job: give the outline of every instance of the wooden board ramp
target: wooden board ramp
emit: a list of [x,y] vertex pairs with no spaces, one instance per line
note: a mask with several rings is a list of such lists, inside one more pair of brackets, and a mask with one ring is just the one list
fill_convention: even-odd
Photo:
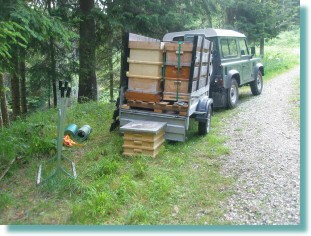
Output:
[[128,103],[122,106],[123,109],[132,109],[139,108],[141,109],[153,111],[157,113],[170,113],[177,114],[181,116],[185,116],[187,115],[188,105],[187,103],[165,102],[146,102],[140,101],[130,100],[126,102]]

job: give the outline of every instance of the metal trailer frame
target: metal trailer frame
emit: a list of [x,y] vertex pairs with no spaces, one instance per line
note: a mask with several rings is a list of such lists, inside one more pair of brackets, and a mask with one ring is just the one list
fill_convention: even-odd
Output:
[[[208,112],[212,113],[213,101],[209,96],[210,84],[210,77],[208,72],[207,75],[207,81],[205,86],[193,92],[192,91],[193,74],[195,65],[195,52],[197,48],[198,37],[205,37],[201,34],[188,34],[189,37],[193,37],[193,48],[188,89],[188,93],[190,94],[188,102],[188,110],[186,116],[182,116],[173,114],[157,113],[149,111],[134,109],[123,109],[122,106],[125,102],[125,92],[127,89],[128,83],[128,79],[125,72],[129,70],[129,65],[127,59],[130,53],[128,46],[129,41],[147,41],[160,42],[160,40],[130,33],[125,33],[123,40],[123,45],[124,49],[122,59],[120,85],[119,115],[120,127],[130,122],[143,120],[145,121],[166,122],[165,131],[165,139],[175,141],[186,141],[186,133],[189,127],[190,118],[194,118],[199,122],[208,122]],[[208,62],[207,70],[209,71],[210,60]],[[209,49],[211,53],[212,42],[211,41]],[[203,39],[202,41],[202,49],[203,47]],[[199,84],[197,83],[197,89]]]

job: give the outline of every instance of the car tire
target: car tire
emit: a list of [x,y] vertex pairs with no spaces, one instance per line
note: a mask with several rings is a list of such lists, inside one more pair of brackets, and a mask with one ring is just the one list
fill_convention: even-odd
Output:
[[251,91],[253,95],[260,95],[262,91],[263,87],[263,80],[261,71],[258,71],[256,79],[250,83]]
[[237,82],[235,78],[234,77],[231,81],[231,85],[229,89],[227,91],[227,108],[231,109],[236,107],[238,103],[239,95],[238,83]]
[[211,105],[209,105],[207,111],[207,118],[205,122],[198,122],[198,134],[201,135],[207,135],[210,131],[211,123],[212,109]]

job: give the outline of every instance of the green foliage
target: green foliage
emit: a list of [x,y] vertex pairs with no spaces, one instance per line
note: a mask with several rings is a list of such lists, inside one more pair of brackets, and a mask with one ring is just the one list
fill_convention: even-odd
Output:
[[[31,118],[26,118],[26,120],[19,120],[12,123],[10,128],[5,128],[0,134],[0,161],[1,159],[0,165],[5,165],[12,159],[16,157],[22,157],[27,160],[33,158],[41,158],[45,156],[49,156],[54,148],[54,144],[52,143],[52,139],[55,138],[56,130],[56,115],[53,116],[53,111],[41,113],[41,112],[34,113]],[[50,123],[46,123],[47,120],[54,121],[55,126],[51,125]]]
[[3,211],[13,203],[13,201],[11,195],[9,193],[3,192],[0,191],[0,210]]
[[266,45],[266,50],[264,59],[265,71],[265,75],[266,73],[265,79],[269,78],[273,78],[274,76],[294,67],[300,64],[300,29],[295,29],[297,30],[287,31],[283,32],[274,39],[268,41]]
[[3,66],[4,66],[3,62],[6,61],[11,58],[11,52],[10,52],[13,45],[18,45],[24,48],[27,41],[23,36],[22,33],[25,29],[17,23],[9,21],[3,22],[0,21],[0,73]]

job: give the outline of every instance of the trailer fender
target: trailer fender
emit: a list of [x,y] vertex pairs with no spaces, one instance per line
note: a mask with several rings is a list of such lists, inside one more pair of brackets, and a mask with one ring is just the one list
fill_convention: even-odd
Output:
[[213,99],[208,97],[209,96],[206,96],[201,99],[200,99],[196,108],[195,115],[195,120],[201,122],[205,122],[207,119],[207,115],[209,111],[208,110],[210,106],[211,111],[209,112],[213,113]]
[[263,77],[264,75],[264,67],[262,63],[257,63],[255,67],[254,68],[254,72],[253,70],[254,74],[254,77],[252,78],[257,78],[258,71],[260,70],[262,74]]

